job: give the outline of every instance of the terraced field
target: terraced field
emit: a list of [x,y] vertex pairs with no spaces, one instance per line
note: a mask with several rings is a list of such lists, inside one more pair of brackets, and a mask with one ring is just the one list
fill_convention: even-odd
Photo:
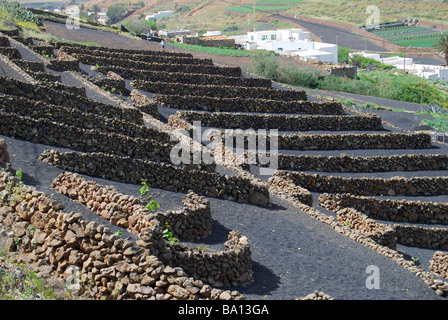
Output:
[[[36,188],[35,192],[24,187],[24,199],[17,205],[9,192],[8,205],[1,210],[3,225],[17,241],[10,242],[10,249],[19,251],[31,263],[50,267],[51,275],[65,278],[75,266],[81,271],[79,294],[86,294],[95,299],[198,299],[231,300],[238,299],[295,300],[317,291],[335,299],[348,300],[373,299],[404,299],[445,300],[448,292],[445,280],[447,241],[446,217],[447,187],[446,146],[432,140],[428,134],[407,132],[385,123],[378,115],[360,113],[334,102],[317,101],[301,90],[284,88],[268,80],[244,75],[239,67],[216,66],[212,60],[195,58],[189,53],[124,48],[92,47],[56,42],[38,44],[36,40],[5,33],[1,61],[1,111],[0,138],[5,140],[12,168],[21,169],[24,184]],[[232,129],[244,129],[243,148],[228,139]],[[198,139],[195,120],[201,122],[203,132],[213,134],[214,140]],[[268,154],[249,148],[253,141],[266,142]],[[14,178],[1,172],[2,190],[7,190]],[[52,53],[57,59],[43,58],[42,52]],[[277,163],[273,170],[261,170],[273,163]],[[142,182],[150,187],[141,191]]]
[[440,30],[439,32],[432,29],[424,27],[412,26],[407,26],[405,27],[397,27],[371,31],[372,33],[381,37],[398,45],[406,47],[425,47],[429,48],[433,46],[437,41],[441,34]]

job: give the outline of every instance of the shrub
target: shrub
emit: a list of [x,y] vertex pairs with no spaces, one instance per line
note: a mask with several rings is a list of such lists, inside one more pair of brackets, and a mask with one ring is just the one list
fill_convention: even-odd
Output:
[[126,8],[122,5],[118,4],[116,5],[110,6],[107,10],[106,14],[110,23],[112,24],[121,21],[124,17],[126,10]]
[[146,34],[146,31],[151,29],[152,30],[157,30],[157,25],[155,22],[148,20],[141,20],[133,21],[129,20],[124,23],[125,28],[131,33],[135,35],[144,34]]
[[20,3],[16,1],[12,2],[5,0],[4,0],[0,2],[0,7],[4,8],[8,13],[18,21],[29,22],[36,24],[40,23],[38,16],[24,7],[22,7]]
[[317,71],[315,72],[305,69],[300,69],[286,64],[282,64],[276,55],[272,54],[273,53],[267,54],[260,53],[255,56],[253,64],[253,72],[259,75],[277,82],[285,83],[298,86],[310,88],[317,88],[319,84]]

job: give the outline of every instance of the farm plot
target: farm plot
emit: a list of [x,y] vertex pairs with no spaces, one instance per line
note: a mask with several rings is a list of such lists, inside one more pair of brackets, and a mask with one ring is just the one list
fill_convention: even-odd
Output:
[[[116,103],[97,105],[90,90],[85,98],[79,89],[36,81],[31,83],[4,78],[11,91],[4,90],[1,116],[5,121],[0,132],[13,146],[15,142],[37,152],[41,161],[36,165],[46,173],[51,172],[51,189],[81,205],[93,215],[103,218],[101,223],[133,234],[136,245],[123,241],[107,227],[90,222],[75,214],[45,215],[61,211],[56,207],[50,211],[46,197],[38,192],[25,197],[36,205],[35,215],[26,215],[19,205],[7,213],[11,217],[16,210],[19,224],[30,220],[33,224],[42,216],[47,223],[38,224],[35,235],[52,234],[48,237],[39,238],[37,262],[47,258],[56,264],[56,273],[62,275],[70,264],[79,265],[94,288],[95,298],[107,298],[112,294],[119,299],[241,299],[240,291],[259,298],[280,289],[287,291],[274,297],[291,299],[314,286],[309,276],[320,278],[318,272],[330,273],[323,286],[343,298],[350,290],[357,298],[367,293],[356,291],[363,276],[353,274],[353,267],[364,269],[364,255],[389,271],[398,268],[389,258],[403,263],[404,268],[419,274],[425,284],[396,273],[382,284],[395,288],[406,278],[416,290],[396,291],[391,296],[421,296],[437,298],[448,293],[446,282],[436,282],[431,274],[417,267],[414,261],[406,261],[394,245],[394,233],[387,229],[387,237],[360,234],[355,237],[370,249],[348,242],[345,237],[330,232],[312,219],[317,207],[315,193],[285,178],[280,169],[271,176],[259,174],[256,165],[204,161],[222,151],[236,158],[236,150],[209,148],[190,138],[193,120],[208,121],[206,125],[221,130],[251,127],[279,130],[279,150],[300,157],[302,152],[363,152],[367,150],[388,155],[423,151],[436,154],[428,135],[391,132],[382,125],[379,117],[348,113],[339,104],[307,101],[305,92],[268,88],[263,81],[236,80],[243,77],[240,69],[210,65],[178,64],[176,57],[165,63],[141,61],[141,51],[118,56],[119,49],[100,50],[90,55],[81,53],[84,47],[71,46],[71,53],[64,52],[61,45],[52,44],[57,57],[71,58],[84,70],[96,69],[78,81]],[[210,253],[183,247],[176,240],[181,237],[190,240],[206,239],[217,222],[210,221],[211,205],[219,206],[221,212],[212,212],[221,223],[241,228],[252,235],[249,239],[235,230],[221,229],[226,234],[225,250]],[[147,189],[141,189],[140,198],[130,196],[104,184],[113,182],[117,187],[141,186],[142,181],[167,195],[167,206],[181,197],[184,209],[160,212],[152,198],[145,198]],[[173,133],[184,148],[200,151],[203,160],[192,164],[190,156],[178,165],[167,159],[174,147]],[[129,100],[117,102],[120,95],[106,85],[107,94],[94,81],[102,70],[107,80],[125,81]],[[211,85],[189,84],[184,74],[202,74],[203,79],[231,75],[240,85]],[[138,73],[118,74],[117,67],[132,68],[138,65],[146,71],[167,73],[162,81],[141,80]],[[18,250],[32,250],[33,235],[26,232],[22,235],[24,246]],[[274,226],[291,234],[287,244],[270,229]],[[386,158],[392,171],[404,165],[394,158]],[[306,254],[297,256],[297,245],[294,241],[299,238]],[[334,229],[352,230],[343,222],[335,222]],[[66,72],[50,71],[45,64],[44,70],[65,79]],[[175,111],[164,124],[156,115],[168,114]],[[440,174],[444,164],[436,162],[434,175]],[[370,291],[366,295],[379,299],[385,295]],[[340,278],[356,280],[357,284],[341,283]],[[336,262],[342,266],[335,271],[327,268]],[[217,289],[223,285],[239,289],[235,291]],[[22,111],[14,107],[16,101],[26,106]],[[267,136],[268,146],[273,143],[273,136]],[[117,116],[126,112],[127,122]],[[23,148],[14,148],[14,153],[23,153]],[[99,244],[105,256],[98,257]],[[331,128],[337,129],[337,134],[328,134]],[[277,249],[279,242],[287,251]],[[50,97],[41,102],[39,95]],[[189,113],[185,109],[184,102],[189,104]],[[177,77],[185,82],[172,82]],[[304,224],[297,223],[297,219],[304,219]],[[325,257],[315,258],[322,251]],[[266,96],[254,96],[257,91]],[[305,212],[313,216],[303,218]],[[439,253],[437,263],[443,260]],[[289,127],[279,125],[290,122]]]
[[404,27],[395,27],[387,28],[379,30],[371,30],[370,32],[396,44],[401,46],[412,47],[432,47],[440,36],[441,32],[436,32],[430,28],[414,26],[406,26]]

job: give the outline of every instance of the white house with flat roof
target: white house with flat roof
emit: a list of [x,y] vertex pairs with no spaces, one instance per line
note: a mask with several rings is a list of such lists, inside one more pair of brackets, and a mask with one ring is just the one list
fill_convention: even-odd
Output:
[[160,11],[157,13],[152,14],[145,17],[145,20],[155,20],[163,18],[174,14],[174,11],[168,10],[164,11]]
[[249,32],[244,36],[232,36],[237,44],[239,44],[247,50],[264,50],[273,51],[282,55],[295,56],[307,61],[319,61],[332,63],[336,64],[338,61],[338,52],[337,45],[311,41],[311,33],[303,31],[302,29],[281,29],[277,30],[269,30],[265,31]]
[[409,57],[404,57],[394,56],[390,57],[382,58],[380,54],[374,54],[362,52],[358,52],[354,53],[350,53],[350,55],[360,55],[364,57],[371,58],[382,63],[396,67],[398,70],[402,70],[421,77],[434,80],[448,81],[448,68],[445,66],[425,64],[415,63],[413,58]]

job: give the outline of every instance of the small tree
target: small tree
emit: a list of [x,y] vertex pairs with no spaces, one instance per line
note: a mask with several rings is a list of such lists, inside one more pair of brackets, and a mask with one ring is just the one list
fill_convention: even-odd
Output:
[[91,10],[96,14],[101,11],[100,7],[96,4],[92,5],[92,6]]
[[142,19],[142,20],[133,21],[129,20],[124,23],[124,25],[128,31],[135,35],[144,34],[145,34],[147,30],[157,30],[158,28],[156,22]]
[[120,5],[113,5],[108,8],[106,14],[108,18],[110,24],[113,24],[118,22],[122,20],[126,11],[126,9],[124,6]]
[[445,59],[446,61],[447,66],[448,64],[448,33],[445,33],[440,35],[433,47],[437,52],[444,54]]

